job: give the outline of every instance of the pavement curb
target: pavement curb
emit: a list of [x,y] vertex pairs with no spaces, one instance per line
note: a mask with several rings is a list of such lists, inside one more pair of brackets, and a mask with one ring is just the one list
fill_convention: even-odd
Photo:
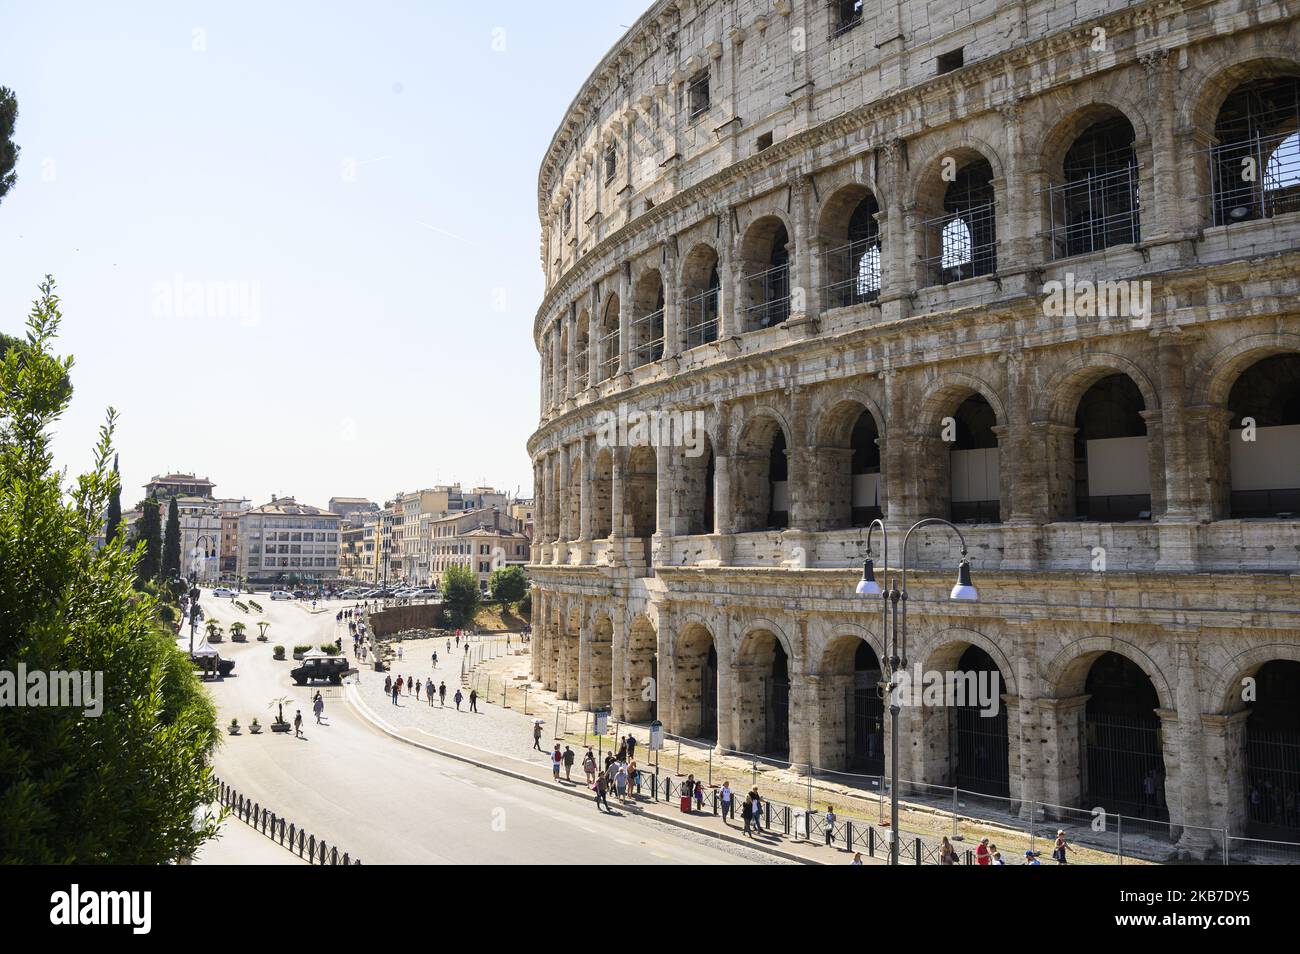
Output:
[[[556,788],[552,781],[489,762],[475,759],[465,754],[442,748],[409,737],[380,718],[359,698],[354,683],[345,686],[345,697],[349,705],[363,720],[390,737],[430,752],[554,791],[561,792],[590,802],[590,798],[584,795],[582,790],[565,787]],[[821,866],[824,862],[804,857],[788,851],[709,829],[668,815],[663,816],[645,811],[639,804],[620,804],[622,810],[717,840],[745,847],[799,864]]]

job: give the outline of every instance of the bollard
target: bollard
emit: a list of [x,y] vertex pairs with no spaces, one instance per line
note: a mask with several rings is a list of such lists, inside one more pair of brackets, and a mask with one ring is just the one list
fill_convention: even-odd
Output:
[[525,684],[524,691],[523,709],[523,713],[526,717],[528,714],[528,706],[527,702],[528,696],[528,691],[529,687]]
[[677,747],[676,768],[675,774],[680,776],[680,767],[681,747],[681,743],[679,739]]

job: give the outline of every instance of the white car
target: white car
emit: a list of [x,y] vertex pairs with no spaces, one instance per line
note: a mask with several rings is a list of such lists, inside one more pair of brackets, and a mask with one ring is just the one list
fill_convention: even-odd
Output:
[[233,597],[237,595],[237,591],[227,587],[216,587],[213,592],[213,596],[221,598]]
[[271,592],[270,599],[274,601],[277,600],[293,600],[294,598],[292,593],[281,590]]

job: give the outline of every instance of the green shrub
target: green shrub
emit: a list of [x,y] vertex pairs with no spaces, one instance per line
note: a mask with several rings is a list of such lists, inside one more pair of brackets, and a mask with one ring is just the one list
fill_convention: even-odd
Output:
[[285,656],[285,647],[282,645],[277,645],[273,647],[273,658],[277,660],[282,660]]

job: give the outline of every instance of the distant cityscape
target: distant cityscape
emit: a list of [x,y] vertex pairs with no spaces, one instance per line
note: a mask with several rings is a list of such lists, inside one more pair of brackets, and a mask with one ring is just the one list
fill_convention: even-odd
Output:
[[146,499],[178,506],[183,574],[204,583],[241,582],[253,584],[331,581],[428,587],[439,585],[446,570],[454,564],[470,568],[486,592],[492,571],[507,566],[526,566],[534,527],[534,502],[485,485],[466,489],[456,483],[397,493],[383,503],[352,496],[332,496],[323,508],[281,494],[256,507],[247,497],[217,497],[215,482],[190,472],[155,475],[144,487],[145,495],[135,509],[122,513],[122,525],[129,538],[134,535]]

